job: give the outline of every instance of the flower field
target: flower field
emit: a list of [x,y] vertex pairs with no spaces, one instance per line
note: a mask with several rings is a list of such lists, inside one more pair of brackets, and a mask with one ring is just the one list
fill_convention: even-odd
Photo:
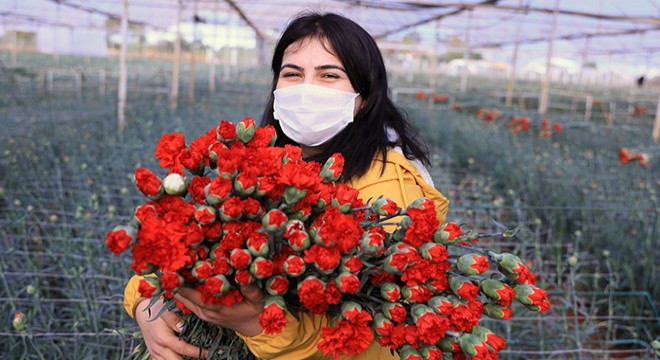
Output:
[[[499,224],[519,230],[513,239],[485,244],[490,248],[517,254],[539,277],[538,284],[547,290],[553,307],[544,314],[530,313],[520,306],[508,322],[484,319],[483,323],[507,339],[507,346],[499,355],[508,359],[553,358],[654,358],[660,330],[659,244],[660,150],[649,139],[654,117],[638,110],[610,121],[604,107],[594,106],[592,118],[586,121],[578,103],[575,111],[553,110],[544,118],[535,113],[533,102],[506,107],[493,90],[502,90],[506,85],[484,81],[464,94],[455,89],[456,78],[439,78],[436,95],[426,92],[398,95],[397,100],[432,147],[435,186],[451,200],[448,219],[485,233],[500,231]],[[179,131],[194,139],[223,119],[236,122],[247,116],[259,118],[267,94],[269,74],[264,68],[245,72],[234,69],[228,81],[219,81],[214,95],[209,94],[204,64],[198,66],[195,106],[188,106],[181,98],[178,110],[169,110],[167,95],[151,90],[167,84],[162,77],[171,65],[153,60],[131,61],[126,131],[118,134],[116,122],[116,93],[111,60],[61,57],[59,67],[79,71],[83,83],[79,92],[64,75],[49,89],[39,76],[52,59],[36,56],[22,58],[23,69],[0,69],[0,311],[0,348],[9,359],[54,358],[126,358],[135,345],[135,325],[122,308],[123,287],[131,274],[129,256],[114,256],[105,246],[105,235],[117,223],[125,222],[143,198],[132,180],[136,167],[157,168],[153,154],[160,136]],[[394,75],[392,87],[426,88],[421,79]],[[618,98],[614,93],[593,92],[598,99]],[[102,83],[101,71],[107,69],[108,83]],[[532,83],[520,86],[536,89]]]

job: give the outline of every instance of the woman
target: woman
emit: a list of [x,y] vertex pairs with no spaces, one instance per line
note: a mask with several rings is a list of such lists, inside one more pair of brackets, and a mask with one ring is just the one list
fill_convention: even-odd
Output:
[[[429,164],[425,146],[415,137],[401,113],[389,99],[386,72],[381,54],[373,38],[353,21],[335,14],[305,14],[295,19],[284,32],[275,49],[272,62],[273,78],[272,92],[263,116],[262,125],[272,124],[278,131],[278,145],[291,144],[301,145],[304,159],[324,162],[332,153],[341,152],[345,159],[343,181],[358,189],[363,200],[384,195],[404,207],[417,198],[425,196],[436,202],[436,214],[441,223],[445,221],[448,200],[435,189],[423,164]],[[282,334],[265,335],[258,323],[258,317],[263,309],[263,293],[253,286],[241,289],[246,301],[230,307],[202,304],[199,293],[191,289],[181,289],[175,297],[204,320],[235,330],[246,342],[251,351],[258,357],[266,359],[321,359],[324,355],[315,347],[320,338],[320,329],[328,324],[329,319],[323,316],[302,313],[299,320],[289,314],[289,322]],[[148,302],[138,298],[136,277],[127,286],[125,305],[130,314],[135,316],[153,358],[181,358],[181,354],[189,356],[199,356],[199,349],[178,339],[175,334],[181,321],[173,313],[166,313],[154,321],[148,321],[149,315],[144,310]],[[395,359],[390,351],[374,342],[366,351],[351,358],[356,359]],[[157,314],[159,310],[157,306],[150,311]]]

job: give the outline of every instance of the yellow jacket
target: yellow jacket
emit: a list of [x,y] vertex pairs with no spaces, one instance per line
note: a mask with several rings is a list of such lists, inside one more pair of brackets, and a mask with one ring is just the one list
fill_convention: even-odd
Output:
[[[436,216],[441,223],[445,222],[449,202],[441,193],[424,180],[419,170],[398,152],[392,150],[387,152],[387,160],[383,171],[383,161],[381,153],[376,156],[370,169],[363,176],[348,183],[359,191],[361,196],[365,201],[370,198],[375,199],[382,195],[393,200],[400,206],[404,208],[413,201],[424,196],[436,202]],[[257,336],[249,337],[239,334],[253,354],[259,358],[279,360],[292,359],[332,359],[325,356],[316,346],[320,340],[321,328],[328,325],[329,319],[324,316],[301,313],[299,321],[289,313],[288,318],[289,322],[281,334],[269,335],[263,333]],[[344,359],[358,360],[387,359],[398,359],[397,354],[391,354],[390,349],[382,347],[375,341],[368,349],[357,355],[340,357]],[[134,309],[139,297],[138,287],[140,276],[133,276],[125,289],[124,307],[130,316],[134,317]]]

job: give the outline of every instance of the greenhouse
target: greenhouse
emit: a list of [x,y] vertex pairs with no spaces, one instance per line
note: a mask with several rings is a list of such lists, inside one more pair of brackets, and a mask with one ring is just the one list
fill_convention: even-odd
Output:
[[[291,323],[300,313],[319,311],[302,296],[307,279],[323,283],[329,321],[317,350],[329,356],[350,354],[351,338],[393,350],[389,355],[404,359],[486,358],[472,341],[480,336],[486,355],[508,359],[654,359],[660,356],[660,265],[660,160],[660,0],[378,0],[1,0],[0,9],[0,308],[6,320],[0,327],[0,348],[7,359],[101,359],[150,358],[140,327],[124,310],[125,287],[138,268],[158,275],[141,279],[139,295],[144,297],[149,283],[157,294],[186,296],[191,286],[200,292],[209,280],[201,274],[204,264],[231,289],[215,296],[220,302],[249,283],[266,289],[266,308],[277,303]],[[282,33],[299,17],[311,13],[335,13],[358,24],[375,40],[387,73],[387,95],[428,149],[429,167],[416,160],[402,135],[382,135],[402,153],[403,168],[427,194],[441,193],[449,202],[438,222],[421,201],[407,201],[390,211],[384,202],[391,194],[344,203],[338,192],[322,202],[324,185],[339,192],[357,184],[333,173],[338,157],[307,165],[308,149],[334,147],[335,140],[291,151],[268,163],[269,156],[281,150],[281,135],[297,145],[283,124],[269,143],[268,121],[285,124],[271,111],[277,101],[272,67],[303,69],[274,59]],[[138,263],[139,243],[148,241],[145,208],[153,209],[159,222],[166,218],[160,204],[175,198],[191,213],[186,225],[199,230],[200,241],[187,247],[187,268],[178,272],[157,264],[164,256],[154,246],[150,262]],[[214,326],[192,315],[180,335],[215,359],[248,359],[260,357],[238,328]],[[325,239],[324,231],[343,229],[338,219],[350,218],[364,235],[380,232],[387,250],[370,254],[365,241],[349,246]],[[235,222],[241,222],[246,245],[236,248],[252,258],[243,268],[232,255],[215,255]],[[301,227],[311,245],[294,245],[289,227],[273,229],[266,215],[277,210]],[[339,134],[356,129],[368,90],[361,94],[355,79],[347,79],[355,102],[354,122]],[[290,254],[308,265],[299,279],[281,265]],[[317,249],[342,253],[341,262],[326,270]],[[277,201],[267,189],[266,175],[287,184]],[[431,224],[433,232],[419,245],[410,234],[423,229],[416,221]],[[344,310],[354,304],[370,320],[358,326]],[[514,302],[494,296],[488,287],[495,283],[510,289]],[[163,280],[169,273],[187,284],[168,290]],[[204,160],[191,168],[182,159],[197,150]],[[257,259],[274,266],[273,275],[260,276]],[[423,331],[422,316],[433,313],[436,328]],[[396,269],[393,256],[420,252]],[[246,208],[236,217],[229,216],[231,200]],[[342,275],[357,283],[353,293],[343,290]],[[532,275],[506,270],[510,259]],[[220,181],[229,181],[227,198],[217,195]],[[289,288],[276,293],[273,283],[285,278]],[[255,237],[266,239],[261,251],[248,244]],[[341,326],[354,332],[338,346]],[[181,142],[175,159],[162,154],[173,149],[175,140]],[[507,344],[501,346],[482,331],[492,331]],[[317,195],[309,216],[300,208]],[[401,331],[399,338],[384,329],[384,322]],[[130,239],[116,252],[118,233]],[[220,275],[218,256],[232,269]],[[483,261],[485,267],[473,274],[471,262]],[[305,174],[315,168],[313,191]],[[420,288],[430,294],[422,300],[412,295]],[[156,180],[153,192],[144,186],[144,179]],[[475,288],[469,297],[460,288],[462,283]],[[247,216],[250,201],[258,205],[253,217]],[[249,234],[245,222],[264,227]],[[398,307],[407,315],[398,320],[391,309]],[[468,308],[480,316],[457,318]],[[248,178],[253,175],[260,182],[250,190]],[[542,292],[543,306],[532,297]],[[240,164],[227,171],[229,159]],[[442,262],[434,250],[448,254]],[[348,56],[326,50],[333,58]],[[361,270],[349,268],[352,258]],[[371,58],[365,52],[354,61]]]

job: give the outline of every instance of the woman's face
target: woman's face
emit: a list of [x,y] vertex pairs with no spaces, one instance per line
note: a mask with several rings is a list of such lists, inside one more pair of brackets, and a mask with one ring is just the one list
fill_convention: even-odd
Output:
[[[290,86],[302,84],[308,84],[327,87],[338,90],[354,93],[356,92],[339,58],[329,51],[334,51],[330,45],[322,42],[316,38],[306,38],[290,44],[284,53],[276,88],[279,89]],[[360,108],[362,103],[362,98],[358,96],[355,101],[355,105],[354,116]]]

